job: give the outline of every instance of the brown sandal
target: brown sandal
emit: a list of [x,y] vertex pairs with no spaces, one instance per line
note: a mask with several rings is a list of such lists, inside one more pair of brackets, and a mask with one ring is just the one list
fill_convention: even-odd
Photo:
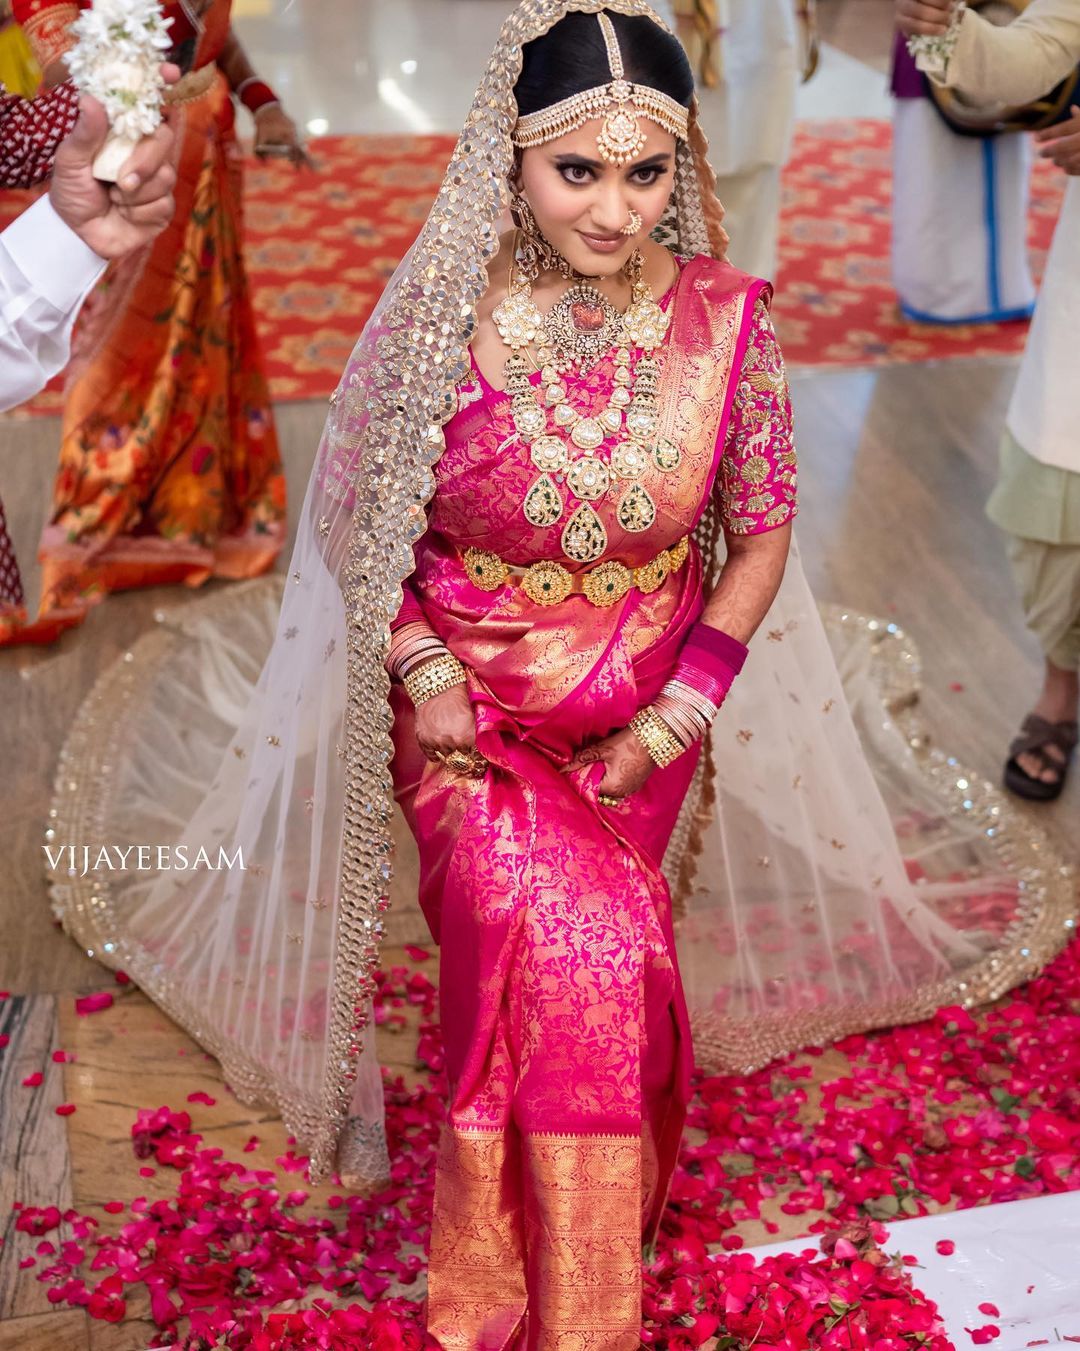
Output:
[[[1004,774],[1004,786],[1015,794],[1027,800],[1045,802],[1055,800],[1064,788],[1072,754],[1078,743],[1078,725],[1075,720],[1052,723],[1036,714],[1030,714],[1023,722],[1020,733],[1011,744]],[[1034,755],[1039,760],[1039,773],[1049,770],[1056,774],[1056,779],[1049,781],[1029,775],[1020,764],[1018,758],[1023,755]],[[1058,760],[1047,753],[1048,746],[1056,746],[1063,754],[1063,760]]]

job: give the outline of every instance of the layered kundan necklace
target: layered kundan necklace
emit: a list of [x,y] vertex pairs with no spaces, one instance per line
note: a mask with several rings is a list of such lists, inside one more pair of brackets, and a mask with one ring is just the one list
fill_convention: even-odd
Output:
[[[515,250],[508,294],[492,314],[501,339],[512,350],[505,364],[505,391],[510,395],[514,424],[538,473],[523,502],[524,517],[535,527],[555,526],[565,514],[564,491],[578,502],[562,529],[561,546],[568,560],[585,564],[601,557],[607,546],[607,530],[593,505],[615,485],[623,487],[614,513],[620,526],[629,533],[647,530],[656,517],[656,505],[640,479],[650,464],[666,474],[680,467],[681,451],[672,441],[657,436],[659,424],[657,397],[661,367],[658,352],[670,321],[642,277],[642,256],[636,249],[622,270],[631,285],[631,302],[624,314],[553,250],[553,266],[573,283],[547,315],[542,315],[531,296],[539,268],[534,249]],[[592,416],[581,414],[569,403],[568,375],[585,375],[614,349],[614,385],[606,407]],[[535,341],[541,370],[540,392],[530,381],[527,350]]]

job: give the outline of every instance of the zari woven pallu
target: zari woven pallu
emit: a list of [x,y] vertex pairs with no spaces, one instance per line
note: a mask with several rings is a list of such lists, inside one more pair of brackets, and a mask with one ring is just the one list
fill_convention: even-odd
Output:
[[[767,287],[729,267],[696,114],[678,151],[675,193],[663,231],[682,263],[670,294],[658,403],[661,436],[680,452],[640,467],[655,512],[645,529],[620,525],[617,489],[592,503],[606,531],[603,558],[635,570],[692,535],[689,554],[650,591],[634,585],[610,606],[573,591],[551,605],[519,585],[477,586],[463,562],[472,548],[519,569],[558,560],[565,520],[533,525],[521,508],[537,470],[511,438],[508,402],[474,369],[468,350],[506,196],[521,47],[588,0],[527,0],[507,20],[430,216],[365,329],[333,399],[280,599],[267,582],[170,614],[100,681],[68,739],[49,830],[54,840],[79,844],[133,838],[243,851],[245,867],[54,878],[56,911],[82,946],[125,970],[217,1057],[238,1094],[277,1107],[322,1176],[337,1162],[356,1186],[385,1175],[381,1083],[372,1048],[369,999],[393,872],[392,816],[395,793],[420,849],[419,902],[441,947],[440,996],[451,1094],[439,1165],[429,1284],[429,1325],[445,1347],[628,1351],[639,1344],[641,1244],[660,1220],[689,1090],[691,1063],[746,1072],[795,1047],[993,997],[1038,968],[1071,932],[1071,889],[1046,842],[1013,821],[1001,800],[885,711],[909,703],[918,681],[903,635],[847,615],[829,618],[845,681],[796,556],[701,756],[683,755],[619,807],[600,804],[597,766],[560,773],[581,743],[622,726],[659,692],[723,562],[723,536],[783,526],[794,512],[794,460],[782,363],[769,324]],[[384,673],[392,622],[422,617],[464,664],[487,772],[475,780],[422,760],[412,735],[412,707]],[[567,390],[581,412],[605,405],[613,375],[604,361]],[[648,13],[639,0],[608,0],[610,12]]]

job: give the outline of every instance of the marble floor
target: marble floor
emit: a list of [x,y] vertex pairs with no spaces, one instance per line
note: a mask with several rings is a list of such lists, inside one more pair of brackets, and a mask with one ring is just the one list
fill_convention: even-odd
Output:
[[[113,1197],[155,1196],[162,1180],[141,1178],[129,1144],[136,1108],[166,1103],[179,1108],[199,1088],[218,1099],[216,1108],[189,1106],[208,1139],[231,1151],[255,1133],[261,1141],[255,1161],[271,1166],[283,1143],[280,1124],[242,1108],[226,1093],[216,1066],[132,987],[121,990],[57,931],[49,919],[39,843],[57,751],[78,704],[105,666],[132,641],[162,604],[190,603],[191,596],[161,592],[115,596],[50,651],[0,653],[4,775],[0,798],[0,987],[0,1033],[9,1037],[0,1072],[0,1351],[134,1351],[154,1344],[145,1309],[116,1327],[48,1304],[43,1287],[17,1265],[33,1244],[13,1231],[11,1202],[92,1208]],[[819,594],[902,622],[919,642],[924,654],[924,710],[931,727],[980,775],[997,778],[1002,750],[1034,692],[1037,654],[1021,623],[1000,541],[981,511],[994,474],[998,431],[1016,367],[1008,361],[798,373],[793,382],[804,490],[800,531],[807,572]],[[278,86],[309,134],[456,129],[509,0],[237,0],[238,27],[261,72]],[[802,116],[887,115],[884,72],[890,40],[891,0],[821,0],[825,55],[821,76],[800,95]],[[0,478],[21,556],[31,558],[54,464],[57,424],[43,420],[0,426]],[[279,410],[291,499],[298,503],[325,409],[313,403]],[[400,945],[423,936],[414,907],[415,870],[406,844],[394,892],[397,915],[390,961],[407,961]],[[1065,798],[1040,818],[1069,846],[1080,801],[1075,778]],[[414,1042],[408,1034],[379,1039],[383,1062],[412,1074]],[[119,996],[111,1010],[86,1018],[75,1015],[74,994],[108,988]],[[829,1056],[814,1065],[822,1077],[839,1072]],[[40,1069],[41,1087],[23,1088],[22,1079]],[[761,1242],[763,1232],[748,1225],[745,1241]],[[54,1114],[61,1102],[76,1106],[69,1117]],[[799,1224],[776,1212],[793,1234]],[[74,1058],[56,1064],[57,1049]]]

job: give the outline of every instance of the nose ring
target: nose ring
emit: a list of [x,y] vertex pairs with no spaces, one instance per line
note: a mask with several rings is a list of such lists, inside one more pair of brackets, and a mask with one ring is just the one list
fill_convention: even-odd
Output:
[[642,228],[643,224],[642,217],[634,210],[630,208],[628,220],[621,230],[620,233],[626,236],[632,236],[638,234]]

